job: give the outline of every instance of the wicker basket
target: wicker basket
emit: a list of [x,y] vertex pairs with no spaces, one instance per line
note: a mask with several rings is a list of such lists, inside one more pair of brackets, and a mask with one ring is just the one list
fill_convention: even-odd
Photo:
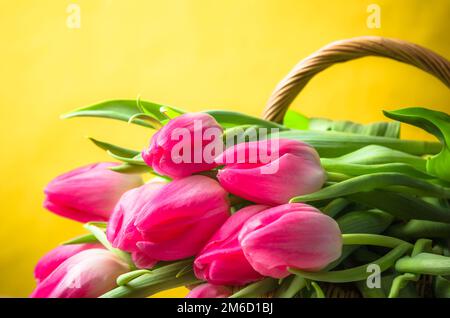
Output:
[[348,61],[368,56],[376,56],[389,58],[415,66],[427,72],[441,80],[446,86],[450,88],[450,62],[443,57],[430,50],[415,44],[400,40],[373,36],[365,36],[334,42],[324,47],[298,63],[283,80],[279,82],[269,99],[263,114],[263,118],[274,122],[281,123],[289,106],[295,98],[311,79],[318,73],[326,69],[334,64]]
[[[430,50],[415,44],[401,40],[374,36],[363,36],[334,42],[322,48],[298,63],[288,74],[285,78],[280,81],[271,95],[263,112],[263,118],[274,122],[281,123],[287,110],[292,102],[313,76],[336,63],[344,62],[368,56],[384,57],[412,65],[434,76],[443,82],[450,89],[450,62],[443,57]],[[354,286],[332,284],[326,284],[325,289],[327,297],[340,298],[357,298],[362,296]],[[433,280],[431,276],[422,276],[416,286],[419,295],[423,297],[432,297],[431,287]]]

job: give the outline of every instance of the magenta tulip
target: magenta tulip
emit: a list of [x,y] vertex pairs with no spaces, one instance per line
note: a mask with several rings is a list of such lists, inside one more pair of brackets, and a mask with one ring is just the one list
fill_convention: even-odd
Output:
[[305,204],[295,203],[271,208],[255,215],[246,222],[239,235],[239,241],[246,257],[254,269],[263,275],[278,278],[286,277],[289,273],[287,269],[291,267],[309,271],[317,271],[322,269],[330,263],[340,257],[342,248],[342,239],[339,227],[335,220],[311,206]]
[[224,166],[219,172],[217,177],[221,185],[229,192],[246,199],[260,204],[273,205],[288,203],[291,198],[297,196],[314,192],[320,189],[324,184],[326,174],[320,163],[320,159],[315,149],[308,145],[299,141],[284,139],[274,139],[244,143],[229,148],[216,158],[216,163]]
[[46,278],[38,282],[37,286],[30,297],[35,298],[96,298],[116,287],[116,277],[129,271],[129,265],[124,262],[114,254],[105,249],[94,248],[82,251],[68,258],[48,274]]
[[80,252],[88,249],[97,248],[101,248],[101,244],[75,244],[73,245],[62,245],[57,247],[49,252],[40,259],[35,268],[34,275],[38,282],[42,281],[58,267],[59,265],[72,256]]
[[188,176],[198,172],[210,170],[218,165],[214,164],[214,159],[223,148],[221,136],[222,129],[213,117],[204,113],[187,113],[175,118],[171,120],[152,137],[149,148],[145,149],[142,153],[143,160],[158,173],[164,175],[174,178],[178,178]]
[[84,166],[59,176],[50,182],[45,189],[46,198],[44,202],[44,207],[58,215],[82,222],[97,221],[107,221],[116,203],[124,192],[130,189],[140,186],[142,182],[141,178],[136,175],[128,175],[115,172],[108,169],[118,164],[115,163],[97,163]]
[[269,207],[261,205],[254,205],[243,208],[232,215],[220,228],[212,237],[196,258],[194,262],[194,270],[197,278],[208,281],[209,283],[219,285],[243,285],[263,278],[258,272],[256,272],[247,260],[238,241],[238,235],[242,227],[247,220],[254,215]]
[[128,191],[122,195],[114,210],[108,223],[107,232],[107,239],[111,242],[112,246],[131,253],[135,265],[139,268],[151,268],[157,261],[141,252],[137,247],[137,242],[145,240],[135,226],[135,221],[138,214],[147,203],[162,189],[166,182],[162,181],[151,181],[137,188]]
[[227,298],[232,294],[230,288],[223,286],[214,285],[205,283],[207,284],[202,284],[194,288],[187,294],[186,298]]
[[204,176],[197,175],[175,180],[167,184],[145,203],[138,214],[134,223],[137,229],[143,237],[143,241],[136,242],[137,247],[145,254],[155,259],[167,261],[180,259],[197,254],[212,235],[225,221],[229,216],[229,204],[226,191],[214,180]]

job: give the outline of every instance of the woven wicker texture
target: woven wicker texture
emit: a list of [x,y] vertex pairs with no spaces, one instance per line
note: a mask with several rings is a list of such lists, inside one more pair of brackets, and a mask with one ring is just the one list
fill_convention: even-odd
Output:
[[429,73],[442,81],[446,86],[450,88],[450,62],[443,57],[430,50],[415,44],[396,39],[373,36],[363,36],[334,42],[324,47],[303,60],[295,66],[287,76],[278,84],[270,97],[263,114],[264,119],[276,122],[281,123],[289,106],[298,94],[315,75],[320,72],[335,64],[369,56],[385,57],[415,66],[420,69]]

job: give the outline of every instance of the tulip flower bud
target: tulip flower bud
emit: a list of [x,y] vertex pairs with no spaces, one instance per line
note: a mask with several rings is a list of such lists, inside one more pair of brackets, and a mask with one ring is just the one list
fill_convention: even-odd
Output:
[[143,205],[134,223],[137,229],[143,237],[143,241],[137,242],[137,247],[144,253],[155,259],[167,261],[180,259],[197,254],[212,235],[225,221],[229,216],[229,204],[226,191],[214,180],[204,176],[196,175],[181,179],[177,179],[167,184],[161,189]]
[[260,204],[273,205],[288,203],[291,198],[297,196],[314,192],[320,189],[325,181],[326,174],[320,163],[320,159],[315,149],[306,144],[295,140],[279,139],[266,140],[244,143],[229,148],[215,159],[217,165],[224,165],[223,169],[219,170],[217,177],[221,185],[229,192],[246,199]]
[[30,297],[35,298],[95,298],[116,287],[116,278],[121,275],[129,271],[129,265],[124,262],[114,254],[104,249],[94,248],[82,251],[68,258],[57,267],[44,279],[40,281]]
[[124,192],[130,189],[140,186],[142,183],[141,177],[134,175],[128,175],[115,172],[107,169],[118,164],[114,163],[97,163],[84,166],[59,176],[50,182],[45,189],[46,198],[44,202],[44,207],[58,215],[82,222],[97,221],[107,221],[116,203]]
[[207,284],[202,284],[194,288],[187,294],[186,298],[227,298],[232,294],[230,288],[223,286],[214,285],[206,283]]
[[245,222],[254,215],[268,208],[267,206],[259,205],[254,205],[243,208],[232,215],[219,229],[212,237],[195,259],[194,264],[194,270],[197,278],[207,281],[212,284],[223,285],[231,285],[240,286],[263,278],[258,272],[256,272],[247,260],[238,241],[238,234]]
[[175,118],[171,120],[152,137],[149,148],[145,149],[142,153],[142,157],[146,163],[158,173],[164,175],[174,178],[178,178],[188,176],[198,172],[210,170],[217,166],[214,162],[214,158],[223,150],[223,145],[221,137],[222,129],[213,117],[204,113],[187,113]]
[[342,239],[339,227],[335,220],[311,206],[305,204],[296,203],[287,204],[268,209],[255,215],[245,223],[238,237],[243,251],[247,259],[256,271],[265,276],[280,278],[286,277],[289,273],[288,267],[296,268],[309,271],[316,271],[324,268],[330,263],[340,257],[342,248]]
[[124,193],[116,205],[109,221],[106,233],[108,239],[114,247],[131,253],[135,265],[139,268],[151,268],[157,261],[140,252],[136,245],[137,241],[143,241],[143,237],[134,224],[137,216],[147,202],[157,194],[160,189],[167,183],[163,181],[151,181],[139,187],[132,189]]
[[49,252],[40,259],[35,268],[34,275],[38,282],[42,281],[58,267],[59,265],[72,256],[80,252],[89,249],[96,248],[100,248],[103,246],[100,244],[76,244],[72,245],[62,245],[57,247]]

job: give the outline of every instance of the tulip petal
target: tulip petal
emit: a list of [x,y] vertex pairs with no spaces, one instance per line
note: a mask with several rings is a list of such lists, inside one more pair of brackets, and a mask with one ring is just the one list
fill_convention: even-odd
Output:
[[333,219],[310,206],[302,204],[287,204],[266,210],[254,216],[246,222],[239,235],[239,240],[246,257],[255,270],[263,275],[278,278],[282,278],[288,275],[287,267],[293,267],[311,271],[320,270],[339,257],[342,249],[342,242],[341,233],[337,224]]
[[[325,174],[322,168],[318,167],[315,160],[311,160],[307,157],[300,157],[290,154],[284,154],[278,159],[266,165],[253,168],[243,169],[233,167],[220,170],[217,177],[223,187],[229,192],[246,199],[260,204],[277,205],[287,203],[292,198],[298,195],[298,193],[311,193],[320,189],[325,181]],[[267,172],[274,172],[272,173],[265,173],[263,169]]]
[[84,250],[101,247],[101,244],[76,244],[74,245],[62,245],[52,250],[42,257],[37,264],[35,268],[34,275],[38,282],[43,280],[55,270],[59,265],[72,256]]
[[190,291],[186,297],[187,298],[228,298],[231,294],[231,289],[228,288],[224,286],[221,286],[209,284],[204,284],[197,286]]
[[129,270],[129,266],[112,253],[104,249],[88,249],[80,252],[67,259],[62,263],[49,275],[42,281],[37,286],[30,297],[35,298],[93,298],[98,297],[116,286],[116,278]]
[[50,182],[45,189],[46,198],[44,203],[44,207],[59,215],[83,222],[94,221],[104,221],[108,219],[116,203],[122,194],[129,189],[137,187],[142,184],[142,179],[136,175],[126,175],[111,171],[109,168],[118,165],[117,163],[97,163],[84,166],[59,176]]

